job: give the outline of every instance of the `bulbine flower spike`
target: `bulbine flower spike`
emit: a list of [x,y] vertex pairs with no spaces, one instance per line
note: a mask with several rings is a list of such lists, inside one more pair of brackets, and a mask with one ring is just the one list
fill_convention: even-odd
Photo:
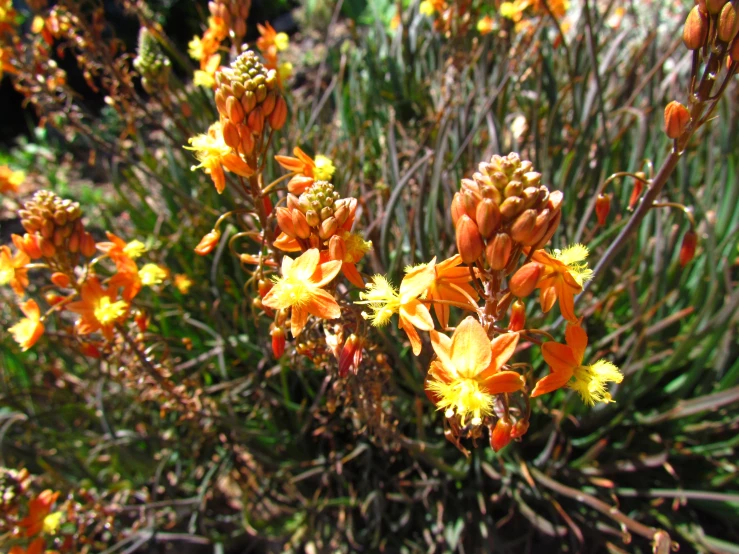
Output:
[[588,343],[588,336],[580,326],[568,324],[565,334],[566,344],[547,342],[542,345],[542,352],[544,359],[551,369],[551,373],[538,381],[530,396],[534,397],[548,393],[566,386],[576,391],[587,405],[593,405],[597,402],[611,403],[612,398],[605,386],[607,382],[621,383],[623,376],[617,367],[609,361],[599,360],[592,365],[583,365],[584,354]]
[[322,288],[327,285],[334,279],[341,269],[341,261],[331,261],[320,263],[320,254],[318,249],[312,248],[303,253],[300,257],[294,260],[287,256],[282,259],[281,277],[275,278],[273,287],[266,295],[262,301],[265,306],[277,310],[291,308],[291,330],[293,337],[297,337],[303,329],[310,315],[323,319],[335,319],[341,315],[341,310],[333,295]]
[[524,387],[524,380],[517,372],[500,370],[513,354],[519,339],[517,332],[500,335],[491,341],[480,323],[471,316],[467,316],[456,329],[451,338],[435,331],[431,331],[431,342],[437,357],[431,364],[425,386],[428,396],[438,409],[444,411],[447,418],[459,416],[462,427],[467,420],[473,425],[480,425],[484,417],[493,415],[494,399],[497,394],[517,392]]

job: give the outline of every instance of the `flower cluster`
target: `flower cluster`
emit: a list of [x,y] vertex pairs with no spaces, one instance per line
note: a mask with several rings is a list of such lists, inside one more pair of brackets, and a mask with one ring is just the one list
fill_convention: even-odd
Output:
[[[567,386],[577,392],[587,404],[613,401],[605,383],[622,381],[621,373],[612,363],[601,360],[590,366],[583,363],[588,338],[574,310],[574,299],[592,274],[585,262],[588,252],[582,244],[550,252],[543,249],[555,232],[562,215],[563,194],[544,185],[531,163],[512,153],[504,157],[496,155],[480,165],[471,178],[463,179],[450,207],[456,233],[457,254],[449,259],[408,268],[398,290],[382,275],[376,275],[356,303],[371,308],[362,315],[376,326],[384,325],[397,313],[399,327],[407,334],[414,354],[419,355],[424,345],[418,331],[428,332],[435,356],[428,370],[425,387],[429,399],[444,413],[452,441],[464,452],[460,437],[479,438],[481,428],[488,427],[492,446],[496,451],[527,432],[530,410],[529,399]],[[521,338],[539,343],[535,336],[549,336],[540,330],[525,328],[526,298],[538,288],[542,313],[547,313],[558,300],[562,315],[568,322],[565,345],[550,341],[542,344],[542,355],[552,372],[528,389],[528,375],[515,370],[528,364],[510,362]],[[451,307],[474,313],[457,325],[451,337],[437,330],[430,309],[432,305],[441,331],[448,329]],[[501,324],[508,318],[507,328]]]

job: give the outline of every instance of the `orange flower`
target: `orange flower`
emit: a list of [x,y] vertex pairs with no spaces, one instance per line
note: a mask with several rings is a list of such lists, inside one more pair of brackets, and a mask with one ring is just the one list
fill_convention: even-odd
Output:
[[114,259],[117,269],[117,273],[110,279],[108,289],[110,291],[114,291],[120,287],[122,287],[121,295],[124,300],[130,302],[140,291],[144,283],[143,282],[137,264],[130,258],[124,255],[120,255]]
[[544,359],[551,369],[551,373],[537,382],[531,396],[534,397],[554,391],[567,385],[581,396],[584,402],[591,405],[601,401],[607,403],[612,401],[611,394],[604,388],[607,382],[621,383],[623,377],[618,368],[610,362],[601,359],[591,366],[581,365],[588,342],[588,336],[580,326],[568,324],[565,333],[566,345],[554,342],[545,342],[541,348]]
[[26,550],[20,546],[15,546],[10,549],[9,554],[42,554],[45,549],[45,540],[39,536],[38,538],[31,542],[31,543]]
[[81,300],[71,303],[66,307],[71,311],[77,313],[82,317],[77,324],[79,334],[83,335],[98,331],[100,331],[107,340],[112,340],[114,333],[114,327],[125,315],[128,309],[128,303],[124,300],[116,300],[117,295],[116,290],[104,289],[97,278],[92,276],[81,287]]
[[356,304],[368,304],[373,313],[362,312],[363,317],[372,321],[373,326],[382,326],[388,323],[395,312],[399,314],[399,328],[405,331],[410,341],[414,355],[418,355],[423,347],[416,329],[431,331],[434,327],[433,320],[427,307],[418,298],[427,293],[435,278],[435,257],[431,262],[407,269],[398,292],[383,275],[375,275],[372,282],[366,285],[366,292],[360,293],[360,300]]
[[29,514],[17,524],[21,527],[25,529],[25,536],[30,537],[35,535],[42,531],[46,519],[49,515],[51,511],[51,507],[59,496],[59,492],[54,492],[50,489],[46,489],[29,502]]
[[[25,179],[25,175],[23,171],[13,171],[6,165],[2,165],[0,168],[0,194],[17,193],[21,185]],[[2,65],[2,60],[0,60],[0,65]]]
[[537,250],[532,256],[532,261],[542,264],[544,268],[536,286],[540,291],[540,302],[543,312],[548,313],[558,298],[562,316],[568,321],[574,323],[578,321],[574,311],[574,297],[582,291],[582,285],[592,277],[592,272],[584,261],[588,255],[588,249],[579,243],[560,251],[556,249],[551,255],[543,250]]
[[0,247],[0,285],[10,285],[17,295],[22,296],[29,283],[26,266],[30,261],[29,256],[24,252],[19,250],[13,257],[10,249],[6,244]]
[[368,251],[372,249],[372,241],[366,241],[357,233],[352,233],[348,231],[344,231],[339,234],[333,236],[329,242],[329,249],[328,253],[331,259],[336,259],[342,262],[341,271],[350,283],[360,288],[365,288],[365,284],[359,272],[356,267],[356,265]]
[[222,193],[226,185],[224,168],[229,171],[243,177],[249,177],[254,174],[254,170],[229,146],[224,141],[220,122],[216,122],[210,126],[207,134],[200,134],[187,140],[193,146],[183,148],[195,151],[195,156],[201,163],[190,168],[194,171],[199,168],[203,168],[206,174],[210,174],[218,194]]
[[30,349],[44,333],[44,326],[41,322],[41,316],[39,307],[35,300],[32,299],[20,304],[20,308],[26,317],[8,329],[16,342],[21,346],[23,351]]
[[435,278],[428,290],[427,299],[434,301],[434,310],[442,328],[447,328],[451,306],[435,301],[442,300],[470,304],[468,296],[476,300],[478,296],[474,287],[468,283],[473,279],[468,266],[459,267],[462,261],[461,256],[457,254],[435,265]]
[[473,316],[468,316],[457,327],[451,338],[435,331],[431,331],[431,342],[437,357],[431,364],[425,386],[428,396],[440,410],[445,410],[445,417],[449,418],[458,415],[463,426],[468,416],[472,416],[471,425],[478,425],[482,423],[482,418],[493,414],[494,396],[503,393],[511,393],[522,389],[524,385],[523,377],[514,371],[500,371],[502,367],[514,353],[519,337],[516,333],[502,334],[491,341],[480,323]]
[[268,22],[263,25],[257,23],[257,28],[260,34],[260,36],[255,43],[265,59],[265,67],[268,69],[277,69],[277,64],[278,52],[286,50],[289,44],[289,38],[287,34],[283,32],[277,33],[273,27]]
[[341,315],[341,309],[333,296],[322,288],[333,280],[341,269],[341,261],[329,261],[321,264],[319,249],[311,248],[294,260],[287,256],[283,257],[281,270],[282,276],[274,280],[275,284],[263,299],[263,304],[269,308],[278,309],[292,308],[291,319],[291,330],[293,337],[299,335],[306,323],[309,314],[324,319],[335,319]]
[[330,159],[322,155],[316,155],[314,159],[309,156],[300,148],[296,146],[293,151],[295,157],[276,155],[275,159],[281,166],[289,171],[298,173],[288,181],[288,191],[293,194],[300,195],[317,180],[330,180],[336,170]]
[[117,258],[124,257],[134,259],[138,257],[147,250],[146,246],[140,241],[136,240],[126,243],[123,239],[112,233],[105,231],[110,242],[100,242],[96,244],[97,249],[106,254],[115,261]]

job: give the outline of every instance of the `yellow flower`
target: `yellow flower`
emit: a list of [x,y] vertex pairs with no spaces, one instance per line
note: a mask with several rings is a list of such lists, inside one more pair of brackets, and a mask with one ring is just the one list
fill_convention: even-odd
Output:
[[136,239],[127,243],[123,249],[123,253],[133,260],[141,256],[147,249],[145,245],[140,241]]
[[23,351],[30,349],[44,333],[44,326],[41,322],[41,314],[37,303],[33,300],[29,300],[19,305],[26,317],[22,319],[16,324],[8,329],[9,333],[13,336],[14,340],[20,345]]
[[448,419],[456,414],[460,417],[460,422],[463,426],[467,417],[472,416],[471,425],[480,425],[483,417],[492,415],[495,395],[503,393],[511,393],[522,389],[524,385],[523,377],[514,371],[500,371],[502,367],[514,353],[519,337],[516,333],[502,334],[491,341],[480,323],[471,316],[467,316],[456,329],[451,338],[435,331],[431,331],[431,342],[438,359],[432,362],[426,381],[425,388],[430,399],[441,410],[445,410],[445,415]]
[[293,72],[293,64],[289,62],[282,62],[278,67],[278,77],[280,82],[284,82],[292,76]]
[[8,166],[4,165],[0,167],[0,193],[4,194],[11,193],[16,194],[25,179],[25,173],[19,170],[15,171],[11,170]]
[[220,66],[221,58],[220,54],[213,54],[205,60],[201,61],[201,69],[195,71],[193,75],[193,84],[196,86],[202,86],[208,88],[213,88],[215,85],[215,74],[219,66]]
[[200,134],[187,140],[192,146],[183,148],[195,151],[195,156],[201,163],[190,168],[194,171],[199,168],[203,168],[206,174],[210,174],[219,195],[225,188],[225,169],[243,177],[249,177],[255,172],[243,159],[226,144],[223,138],[220,121],[211,125],[207,134]]
[[435,11],[434,6],[431,1],[427,0],[423,0],[419,6],[419,12],[424,15],[429,16],[433,15]]
[[153,263],[147,263],[138,271],[142,285],[151,286],[161,284],[168,276],[168,272],[166,268]]
[[562,316],[569,322],[576,322],[577,318],[574,312],[574,297],[582,291],[582,285],[592,278],[592,271],[584,260],[588,257],[588,248],[581,244],[576,244],[561,251],[556,249],[550,254],[542,250],[537,250],[532,256],[532,262],[542,264],[544,269],[536,287],[540,289],[540,302],[543,312],[547,313],[558,299]]
[[188,294],[190,289],[194,283],[187,275],[183,274],[176,274],[174,277],[174,284],[175,286],[181,294]]
[[324,319],[335,319],[341,315],[341,309],[333,296],[322,288],[332,281],[341,269],[342,262],[338,260],[320,263],[320,254],[316,247],[308,250],[294,260],[287,256],[283,257],[281,272],[282,276],[274,279],[274,285],[263,299],[263,305],[275,309],[292,309],[291,318],[291,331],[294,337],[300,334],[306,323],[309,314]]
[[78,333],[82,335],[91,333],[100,330],[107,340],[113,339],[113,330],[115,325],[126,313],[128,309],[128,303],[122,300],[115,300],[118,292],[108,289],[104,289],[97,278],[92,276],[81,286],[81,300],[68,304],[68,310],[79,314],[81,318],[78,322]]
[[29,283],[26,266],[30,261],[29,256],[24,252],[20,250],[13,256],[10,249],[7,245],[0,245],[0,287],[9,284],[17,295],[22,296]]
[[275,35],[274,39],[274,43],[278,51],[282,51],[286,50],[289,46],[289,37],[286,33],[280,32]]
[[479,20],[476,27],[478,31],[481,35],[485,35],[491,33],[494,28],[494,20],[489,16],[485,16]]
[[363,317],[371,321],[374,326],[382,326],[388,323],[394,312],[399,314],[399,328],[405,331],[410,341],[414,355],[418,355],[423,347],[416,329],[428,331],[434,329],[433,320],[427,306],[420,301],[419,297],[424,296],[435,280],[435,257],[431,262],[406,270],[406,274],[397,292],[383,275],[375,275],[371,283],[366,284],[366,292],[360,293],[360,300],[356,304],[367,304],[373,313],[362,312]]
[[46,516],[43,521],[43,532],[50,535],[56,534],[60,524],[63,514],[61,511],[57,511]]
[[204,46],[203,42],[199,36],[194,36],[192,40],[188,44],[188,52],[191,58],[198,61],[202,59],[204,54]]
[[319,154],[314,157],[315,166],[314,170],[314,176],[316,180],[330,181],[335,171],[335,167],[330,159],[323,155]]

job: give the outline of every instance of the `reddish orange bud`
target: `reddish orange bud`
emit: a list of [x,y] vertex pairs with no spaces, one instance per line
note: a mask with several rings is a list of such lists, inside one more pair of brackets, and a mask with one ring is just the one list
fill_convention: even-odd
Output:
[[262,196],[262,202],[265,214],[268,216],[272,213],[273,208],[273,204],[271,199],[269,195],[266,195]]
[[532,236],[537,219],[537,211],[533,209],[526,210],[517,217],[511,226],[510,231],[511,238],[516,242],[523,243]]
[[240,122],[244,119],[245,113],[243,108],[239,100],[236,97],[232,96],[226,99],[226,109],[228,116],[230,120],[236,122]]
[[476,224],[468,215],[464,214],[459,219],[456,225],[456,242],[458,250],[465,264],[472,264],[479,258],[483,251],[483,242]]
[[515,332],[525,328],[526,315],[526,311],[524,303],[520,299],[516,299],[512,306],[510,319],[508,329]]
[[679,260],[681,267],[685,267],[694,257],[697,244],[697,235],[691,228],[684,235],[679,254]]
[[254,134],[259,135],[263,132],[264,126],[264,120],[265,120],[263,112],[259,106],[249,113],[247,120],[247,124]]
[[80,240],[79,233],[75,232],[69,237],[69,239],[67,247],[70,253],[74,253],[78,252],[79,248]]
[[56,250],[52,242],[42,237],[37,237],[38,244],[41,252],[42,256],[48,258],[52,258],[56,255]]
[[691,118],[688,109],[680,103],[676,101],[671,101],[666,107],[664,112],[665,130],[668,137],[675,140],[683,134]]
[[735,62],[739,61],[739,35],[737,35],[733,41],[729,49],[729,54],[730,60],[727,60],[727,62]]
[[149,323],[150,319],[147,313],[143,311],[137,310],[134,317],[134,320],[140,332],[143,333],[147,330]]
[[280,358],[284,353],[286,341],[285,334],[284,330],[280,327],[276,327],[270,331],[271,337],[272,348],[275,358]]
[[275,130],[281,129],[284,125],[286,121],[287,117],[287,105],[284,99],[280,96],[276,101],[274,108],[268,118],[269,123],[271,127]]
[[65,274],[60,272],[56,272],[51,275],[51,281],[57,286],[61,288],[66,288],[70,286],[71,282],[70,278]]
[[491,269],[496,270],[501,270],[506,267],[511,257],[513,242],[510,236],[506,233],[500,232],[495,235],[488,243],[486,249],[486,260]]
[[507,446],[511,439],[512,423],[508,420],[498,419],[493,429],[490,434],[490,445],[496,453],[498,452],[506,446]]
[[275,214],[279,228],[288,236],[294,238],[296,235],[294,226],[293,222],[292,211],[284,207],[279,207],[275,209]]
[[521,437],[527,433],[529,426],[529,421],[524,419],[516,421],[516,422],[513,426],[511,433],[511,438],[516,439]]
[[263,279],[258,279],[258,292],[261,297],[264,298],[268,292],[273,288],[274,283],[271,281]]
[[338,235],[333,235],[329,241],[329,255],[332,261],[333,260],[343,261],[346,255],[346,245],[344,240]]
[[696,50],[702,47],[705,43],[708,33],[708,27],[709,27],[707,14],[701,10],[699,6],[694,6],[687,17],[683,31],[683,40],[686,47],[690,50]]
[[303,239],[307,239],[311,234],[311,229],[306,217],[302,212],[295,208],[292,212],[292,219],[295,232],[297,237]]
[[598,223],[601,226],[605,225],[608,215],[610,211],[611,201],[611,194],[600,194],[596,200],[595,207],[595,211]]
[[41,257],[42,253],[35,235],[31,235],[27,233],[22,237],[15,234],[12,235],[12,239],[15,246],[26,254],[32,259],[37,259]]
[[50,306],[54,306],[58,304],[64,300],[64,297],[53,291],[48,291],[44,296],[45,300]]
[[220,239],[221,235],[220,230],[212,230],[204,236],[194,250],[198,255],[204,256],[212,252],[218,243]]
[[509,281],[509,288],[512,294],[520,298],[528,296],[534,291],[544,270],[544,266],[536,262],[530,262],[519,268]]
[[707,10],[709,14],[718,14],[722,9],[727,2],[727,0],[706,0],[704,3]]
[[719,40],[725,43],[731,42],[737,34],[737,25],[739,22],[733,2],[729,2],[724,5],[721,11],[717,29],[717,36]]
[[464,205],[463,196],[461,192],[455,192],[451,205],[451,212],[453,224],[456,226],[459,218],[462,215],[467,214]]
[[95,255],[96,251],[96,244],[94,239],[90,233],[83,231],[80,237],[80,252],[83,256],[87,257],[91,257]]
[[500,223],[501,216],[499,208],[496,202],[493,199],[485,198],[477,205],[475,218],[481,235],[486,239],[490,237],[497,229]]
[[234,149],[238,149],[240,142],[240,138],[238,130],[235,124],[229,120],[224,122],[222,129],[222,133],[224,141],[228,146]]
[[[352,334],[346,339],[339,357],[339,377],[346,377],[350,369],[353,369],[355,374],[356,374],[361,357],[361,353],[362,347],[360,339],[354,334]],[[359,362],[357,359],[357,354],[359,354]]]
[[86,356],[98,359],[102,357],[102,352],[98,349],[96,345],[91,343],[85,343],[81,345],[80,350],[81,353]]
[[644,180],[647,176],[642,172],[637,172],[636,175],[642,178],[640,179],[634,179],[634,186],[629,200],[628,209],[633,210],[636,204],[641,197],[642,192],[644,187]]

